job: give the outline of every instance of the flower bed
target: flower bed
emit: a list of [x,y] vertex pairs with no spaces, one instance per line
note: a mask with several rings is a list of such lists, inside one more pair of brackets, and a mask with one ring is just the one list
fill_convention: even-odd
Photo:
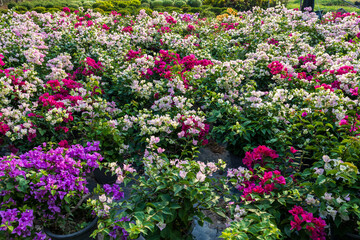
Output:
[[[113,11],[108,16],[96,12],[68,9],[54,14],[30,12],[19,14],[10,12],[0,17],[0,145],[13,153],[1,159],[0,183],[2,231],[3,236],[44,238],[37,224],[46,224],[55,217],[48,213],[49,207],[61,219],[72,214],[83,202],[99,217],[97,230],[93,233],[110,237],[135,238],[142,234],[145,238],[190,239],[189,233],[194,217],[201,223],[210,220],[203,211],[212,211],[223,217],[228,224],[221,236],[226,239],[254,239],[264,237],[268,239],[325,239],[331,236],[341,237],[347,232],[358,233],[359,205],[358,169],[360,122],[358,94],[359,82],[359,47],[360,41],[359,16],[355,14],[326,14],[320,22],[315,14],[278,7],[265,10],[256,8],[248,12],[235,12],[209,19],[199,19],[198,15],[154,12],[149,17],[144,10],[136,16],[124,16]],[[243,165],[230,170],[221,159],[217,163],[198,161],[199,149],[208,145],[209,141],[224,144],[229,151],[243,159]],[[84,178],[98,165],[117,176],[116,184],[96,187],[93,199],[88,199]],[[127,184],[131,181],[133,193],[124,200],[119,184]],[[228,172],[220,181],[211,176],[219,170]],[[68,183],[63,175],[65,171],[75,178]],[[42,208],[31,207],[26,201]],[[71,202],[65,196],[75,196]]]

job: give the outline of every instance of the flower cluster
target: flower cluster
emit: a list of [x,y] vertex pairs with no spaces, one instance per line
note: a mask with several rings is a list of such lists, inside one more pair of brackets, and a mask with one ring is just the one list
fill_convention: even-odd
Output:
[[270,195],[273,191],[277,189],[276,185],[286,185],[286,180],[281,174],[281,172],[277,170],[273,171],[266,171],[262,174],[254,174],[250,171],[246,171],[245,169],[241,168],[237,170],[232,169],[228,171],[227,177],[231,178],[236,176],[237,181],[236,186],[237,190],[241,191],[241,197],[247,201],[252,200],[251,194],[256,194],[262,196],[266,195]]
[[266,158],[269,157],[272,159],[275,159],[279,157],[275,150],[273,150],[267,147],[262,145],[263,146],[259,146],[256,148],[251,152],[247,152],[246,151],[245,156],[242,161],[243,161],[243,165],[244,164],[250,169],[256,164],[260,164],[261,166],[265,166],[266,162],[267,164]]
[[[2,221],[8,227],[3,227],[1,231],[10,231],[11,234],[17,234],[25,237],[29,236],[33,233],[34,229],[33,221],[35,220],[45,223],[52,219],[62,216],[66,213],[66,207],[65,203],[75,200],[88,192],[86,184],[85,174],[93,169],[98,167],[103,158],[97,151],[100,151],[99,142],[88,142],[86,147],[79,145],[72,145],[67,148],[59,147],[54,149],[46,150],[47,145],[40,146],[17,157],[13,155],[0,158],[1,200],[1,215]],[[18,209],[25,205],[32,208],[21,213],[21,217],[15,217],[20,213]],[[19,224],[16,228],[12,222],[16,222]],[[14,211],[11,215],[9,210]]]
[[101,62],[99,61],[97,62],[93,59],[89,57],[87,57],[85,61],[81,62],[83,65],[84,66],[80,67],[74,71],[73,76],[75,79],[77,74],[81,74],[85,76],[96,75],[98,75],[101,71],[103,68],[103,66]]
[[209,126],[210,125],[202,123],[200,118],[191,116],[186,118],[185,115],[178,119],[181,125],[181,132],[177,134],[179,138],[184,138],[182,137],[188,138],[192,138],[193,144],[197,145],[200,141],[202,145],[206,145],[209,141],[205,138],[209,132]]
[[323,219],[319,218],[315,218],[312,213],[305,211],[302,207],[298,206],[294,206],[289,212],[293,216],[293,220],[290,222],[291,226],[291,230],[295,229],[297,231],[305,230],[310,233],[310,238],[314,240],[324,240],[326,239],[326,235],[325,230],[326,223]]
[[[115,11],[104,14],[91,10],[64,8],[62,12],[46,13],[28,12],[21,14],[11,11],[0,16],[1,45],[0,50],[0,145],[19,155],[1,158],[0,183],[14,182],[1,185],[2,211],[16,208],[31,201],[34,218],[52,219],[54,214],[65,216],[61,202],[71,202],[86,192],[84,174],[104,159],[116,163],[109,168],[117,175],[117,185],[101,188],[100,199],[96,200],[97,212],[111,222],[103,232],[115,232],[125,235],[119,227],[129,230],[130,237],[153,230],[152,235],[162,237],[175,229],[182,229],[176,223],[186,222],[184,229],[191,226],[182,216],[202,215],[193,208],[198,205],[213,208],[209,202],[220,197],[211,182],[212,175],[219,167],[214,163],[202,163],[195,160],[201,147],[206,147],[209,138],[223,144],[241,158],[246,168],[230,169],[228,179],[239,189],[233,197],[244,196],[238,205],[246,208],[246,214],[238,209],[232,211],[241,222],[230,225],[239,229],[225,239],[253,232],[276,238],[289,232],[284,219],[288,219],[288,209],[301,203],[312,207],[314,216],[325,216],[343,226],[345,220],[353,221],[359,214],[355,188],[358,175],[357,148],[352,147],[360,133],[359,101],[360,67],[358,52],[360,41],[359,16],[354,13],[327,13],[321,22],[314,12],[293,10],[279,6],[266,9],[256,7],[250,11],[238,13],[232,9],[216,18],[201,19],[198,14],[160,13],[154,10],[150,16],[142,9],[137,16],[123,16]],[[137,196],[133,197],[125,215],[114,219],[109,207],[123,197],[118,185],[127,182],[126,172],[134,172],[129,163],[144,169],[144,175],[139,177],[143,184],[137,185],[138,195],[149,201],[145,209]],[[42,147],[30,150],[44,142],[58,143],[58,148],[47,151]],[[82,148],[76,144],[95,140],[100,143]],[[121,220],[128,212],[131,220],[141,224]],[[330,155],[324,161],[317,156]],[[251,203],[259,209],[250,209]],[[169,196],[177,201],[168,201]]]
[[[32,70],[6,69],[0,73],[4,75],[4,81],[1,83],[7,90],[0,94],[0,97],[7,106],[4,105],[0,112],[0,143],[4,144],[22,139],[26,136],[29,142],[22,142],[17,146],[28,145],[32,147],[40,144],[39,134],[53,139],[54,131],[58,142],[64,135],[70,135],[69,129],[78,124],[79,120],[73,121],[77,117],[87,125],[93,123],[89,118],[95,119],[100,116],[117,114],[118,110],[102,99],[92,97],[93,94],[98,94],[97,85],[86,84],[86,86],[78,80],[75,80],[61,69],[72,70],[72,64],[68,55],[61,55],[49,61],[46,65],[52,68],[52,73],[57,76],[66,77],[60,80],[49,80],[45,82],[36,77]],[[94,63],[88,59],[89,65],[93,68],[99,69],[99,63]],[[20,115],[25,115],[25,117],[20,117]]]
[[[11,231],[9,232],[15,236],[21,237],[23,238],[30,237],[31,233],[30,229],[34,227],[34,217],[33,210],[26,209],[24,212],[20,212],[17,208],[12,208],[14,209],[7,209],[3,211],[0,211],[1,222],[2,226],[0,229],[2,231]],[[37,232],[36,235],[34,239],[42,240],[46,239],[46,235],[40,232]]]

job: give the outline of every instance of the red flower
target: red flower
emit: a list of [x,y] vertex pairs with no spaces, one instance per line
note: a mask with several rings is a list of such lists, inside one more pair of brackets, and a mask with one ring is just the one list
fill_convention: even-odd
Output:
[[63,129],[66,134],[69,130],[67,127],[58,126],[56,128],[55,126],[55,131],[58,131],[62,129],[62,131]]
[[257,163],[259,163],[263,166],[265,163],[262,161],[266,158],[264,157],[270,157],[273,159],[278,158],[279,156],[276,152],[276,151],[269,148],[263,145],[261,145],[254,149],[253,148],[253,152],[246,152],[243,161],[244,164],[250,168]]
[[187,27],[187,30],[190,32],[196,29],[195,28],[194,26],[189,24]]
[[256,186],[252,189],[253,191],[253,192],[261,194],[264,193],[264,189],[260,186]]
[[29,142],[33,142],[31,141],[37,136],[36,133],[29,133],[27,137]]
[[69,111],[68,116],[69,114],[68,118],[63,118],[63,121],[66,123],[70,121],[73,121],[74,120],[74,116],[73,118],[71,111],[70,113]]
[[103,29],[108,30],[111,28],[109,27],[105,24],[103,24],[102,27]]
[[270,170],[269,172],[265,172],[263,177],[263,181],[264,183],[272,178],[273,174]]
[[68,7],[64,7],[63,10],[63,12],[67,12],[70,13],[71,11]]
[[353,90],[351,87],[350,92],[353,96],[358,96],[358,87],[355,87]]
[[301,206],[294,206],[292,210],[289,210],[289,214],[290,213],[293,215],[297,215],[301,214],[305,212]]
[[284,177],[282,176],[280,176],[274,179],[277,183],[278,183],[282,185],[286,185],[286,181]]
[[133,30],[131,26],[127,26],[129,27],[124,27],[122,30],[122,32],[126,32],[131,33],[133,32]]
[[61,141],[57,144],[61,147],[65,148],[69,148],[69,146],[67,140],[63,140]]
[[4,66],[5,64],[3,61],[4,56],[0,54],[0,66]]
[[265,191],[267,194],[271,192],[275,189],[275,187],[274,183],[270,183],[272,184],[266,184],[264,187]]
[[[288,211],[293,215],[294,219],[295,220],[290,222],[291,227],[291,231],[295,229],[299,231],[303,229],[301,225],[303,223],[305,223],[304,228],[305,226],[304,231],[306,229],[311,234],[310,238],[314,240],[325,240],[326,238],[326,234],[324,229],[326,225],[325,221],[319,217],[320,218],[315,218],[312,213],[305,211],[302,207],[298,206],[294,206],[292,210]],[[298,217],[301,216],[301,218]]]
[[314,218],[312,213],[306,212],[302,214],[301,214],[303,221],[308,222],[308,223],[312,222],[313,218]]
[[0,122],[0,133],[4,135],[6,134],[6,131],[7,133],[10,129],[8,125],[2,122]]
[[293,147],[291,147],[290,150],[291,153],[295,153],[299,150],[297,150]]
[[301,224],[303,221],[297,216],[299,215],[295,215],[294,217],[294,221],[292,221],[290,222],[291,228],[291,230],[296,229],[298,231],[300,231],[302,229]]

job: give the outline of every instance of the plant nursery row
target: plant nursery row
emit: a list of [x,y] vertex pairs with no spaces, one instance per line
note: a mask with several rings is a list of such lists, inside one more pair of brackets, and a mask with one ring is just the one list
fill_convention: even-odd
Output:
[[[65,7],[61,11],[50,13],[25,12],[20,14],[11,10],[0,17],[0,239],[88,239],[92,237],[102,239],[161,239],[182,240],[193,239],[192,231],[194,225],[212,221],[209,213],[217,216],[226,227],[218,234],[220,239],[297,239],[301,240],[358,239],[360,227],[360,175],[360,108],[359,104],[360,70],[360,16],[355,13],[328,13],[321,19],[309,9],[303,12],[278,6],[266,9],[255,7],[250,11],[238,12],[232,9],[217,17],[203,18],[197,14],[140,10],[138,15],[123,15],[115,11],[103,13],[81,8],[76,10]],[[242,160],[237,164],[230,164],[226,159],[208,160],[199,157],[204,149],[222,148]],[[97,187],[89,186],[96,177]]]

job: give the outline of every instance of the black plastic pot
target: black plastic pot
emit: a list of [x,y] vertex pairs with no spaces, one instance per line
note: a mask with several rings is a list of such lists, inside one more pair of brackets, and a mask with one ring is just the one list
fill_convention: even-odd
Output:
[[360,238],[360,236],[355,234],[350,233],[346,233],[346,235],[345,235],[348,240],[359,240]]
[[[351,232],[349,232],[348,233],[349,229],[345,229],[345,230],[340,227],[341,228],[336,228],[335,224],[332,222],[330,222],[330,229],[331,233],[330,236],[330,240],[344,240],[342,239],[351,240],[360,240],[360,235],[354,231],[351,230],[355,229],[350,227],[350,229]],[[350,225],[351,227],[352,223],[350,223]]]
[[97,225],[98,217],[96,217],[87,227],[77,232],[71,234],[65,235],[60,235],[52,233],[49,229],[45,228],[44,227],[44,231],[47,235],[49,237],[53,240],[95,240],[92,238],[90,238],[90,236],[97,227]]
[[323,15],[323,11],[321,10],[317,10],[319,11],[315,11],[316,14],[321,21]]
[[105,172],[106,170],[107,169],[103,168],[101,170],[98,168],[97,167],[94,171],[94,175],[96,180],[99,184],[112,184],[116,182],[117,178],[117,176],[112,174],[110,171]]

